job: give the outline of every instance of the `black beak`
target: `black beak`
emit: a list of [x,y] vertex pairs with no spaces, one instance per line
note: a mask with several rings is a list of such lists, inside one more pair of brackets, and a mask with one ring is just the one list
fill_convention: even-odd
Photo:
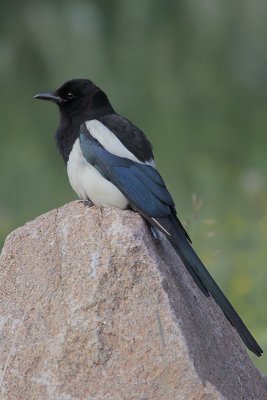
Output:
[[63,102],[63,98],[62,100],[61,97],[57,96],[55,92],[51,91],[49,92],[43,92],[38,94],[34,96],[34,98],[42,100],[53,101],[51,102],[59,103]]

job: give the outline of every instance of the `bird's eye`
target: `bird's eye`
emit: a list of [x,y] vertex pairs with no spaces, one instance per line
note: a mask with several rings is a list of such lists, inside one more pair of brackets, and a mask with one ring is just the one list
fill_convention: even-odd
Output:
[[72,92],[68,92],[66,98],[67,96],[67,100],[71,100],[74,96]]

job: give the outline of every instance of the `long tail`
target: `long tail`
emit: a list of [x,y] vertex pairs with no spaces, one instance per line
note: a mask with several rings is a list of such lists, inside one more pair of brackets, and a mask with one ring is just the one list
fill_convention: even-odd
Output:
[[263,351],[226,297],[207,270],[193,249],[179,224],[178,224],[174,218],[170,219],[161,218],[153,219],[149,221],[162,231],[166,236],[174,249],[183,262],[188,271],[192,276],[196,283],[204,294],[207,296],[209,293],[220,307],[230,322],[235,328],[248,349],[250,350],[258,356],[262,355]]

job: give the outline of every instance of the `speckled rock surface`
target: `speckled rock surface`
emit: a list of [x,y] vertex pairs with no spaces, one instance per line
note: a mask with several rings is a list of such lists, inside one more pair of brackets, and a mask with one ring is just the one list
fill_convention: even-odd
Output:
[[267,379],[253,366],[238,336],[213,301],[202,295],[165,239],[158,245],[152,240],[146,224],[139,215],[130,211],[122,211],[111,209],[88,208],[77,202],[73,202],[59,209],[51,211],[11,233],[7,239],[1,257],[0,282],[0,398],[4,400],[115,400],[224,399],[267,399]]

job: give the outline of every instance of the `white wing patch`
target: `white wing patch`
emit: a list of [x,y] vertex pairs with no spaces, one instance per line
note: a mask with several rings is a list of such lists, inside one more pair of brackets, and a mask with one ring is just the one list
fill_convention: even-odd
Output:
[[109,130],[106,126],[99,121],[95,119],[94,120],[86,121],[85,124],[88,130],[93,137],[109,152],[116,156],[124,158],[129,159],[138,163],[144,164],[148,164],[154,168],[156,168],[154,160],[152,159],[144,163],[137,159],[137,157],[126,148],[120,141],[113,132]]

